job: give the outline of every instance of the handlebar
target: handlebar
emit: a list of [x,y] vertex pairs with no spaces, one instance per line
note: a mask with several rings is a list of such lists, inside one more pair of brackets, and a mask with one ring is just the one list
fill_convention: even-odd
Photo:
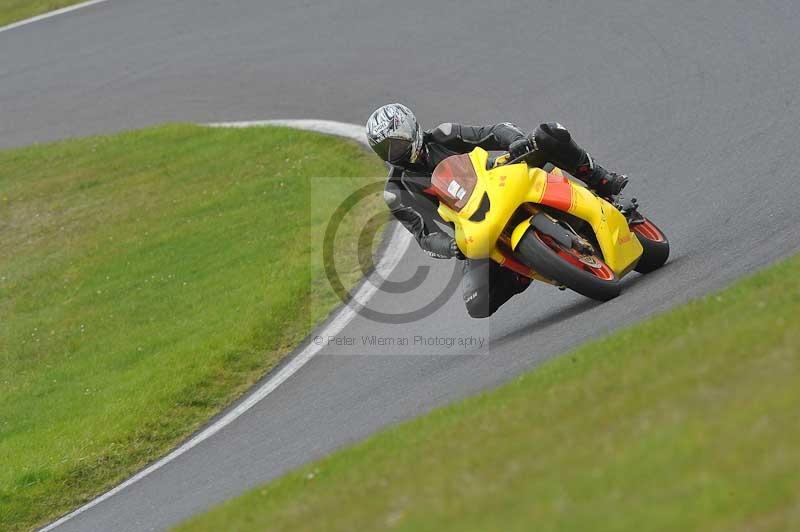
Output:
[[519,156],[504,163],[503,165],[507,165],[514,164],[521,161],[530,155],[530,151]]

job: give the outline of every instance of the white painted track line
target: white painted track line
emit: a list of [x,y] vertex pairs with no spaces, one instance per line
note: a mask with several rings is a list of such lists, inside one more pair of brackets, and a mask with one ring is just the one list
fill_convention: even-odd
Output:
[[[109,491],[99,496],[83,506],[41,529],[41,532],[49,531],[99,504],[169,463],[220,431],[270,394],[315,356],[323,347],[311,342],[270,378],[250,393],[244,401],[187,441],[162,458]],[[212,127],[251,127],[273,125],[279,125],[320,132],[353,139],[366,144],[363,127],[355,124],[315,120],[275,120],[269,121],[235,122],[207,124]],[[313,332],[312,335],[335,336],[356,316],[359,309],[359,302],[367,302],[377,291],[380,286],[366,280],[357,291],[350,305],[343,307],[323,329]],[[400,224],[395,224],[385,250],[376,267],[377,279],[385,279],[394,270],[411,242],[411,236]]]
[[7,31],[33,23],[51,18],[63,14],[106,2],[107,0],[92,0],[77,4],[52,11],[4,26],[0,27],[0,33]]

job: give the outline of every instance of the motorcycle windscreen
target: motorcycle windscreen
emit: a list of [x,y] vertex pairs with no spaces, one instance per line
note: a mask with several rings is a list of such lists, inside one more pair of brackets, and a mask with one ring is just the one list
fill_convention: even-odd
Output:
[[433,191],[438,198],[451,209],[458,212],[466,205],[474,189],[478,179],[471,160],[468,154],[462,154],[448,157],[437,165],[433,172],[431,179]]

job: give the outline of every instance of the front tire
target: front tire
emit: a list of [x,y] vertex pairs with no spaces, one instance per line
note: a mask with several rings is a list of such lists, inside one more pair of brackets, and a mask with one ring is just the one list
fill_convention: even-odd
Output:
[[661,267],[667,261],[669,254],[669,243],[663,232],[654,224],[649,220],[646,217],[643,222],[634,224],[629,227],[636,236],[643,248],[643,253],[634,270],[643,274],[649,273]]
[[575,250],[562,247],[552,239],[532,228],[523,235],[516,249],[517,254],[522,262],[535,270],[540,274],[584,296],[601,301],[607,301],[618,296],[621,291],[621,283],[616,274],[597,256],[592,257],[599,267],[594,268],[578,260],[578,255]]

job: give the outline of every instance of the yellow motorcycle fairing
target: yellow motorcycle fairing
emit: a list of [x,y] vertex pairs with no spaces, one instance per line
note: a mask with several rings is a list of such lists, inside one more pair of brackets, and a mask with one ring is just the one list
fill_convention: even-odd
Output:
[[[490,258],[502,264],[507,257],[496,247],[511,218],[524,203],[545,205],[573,215],[589,223],[595,234],[605,261],[617,275],[622,276],[633,268],[643,252],[642,246],[629,229],[626,219],[613,205],[565,177],[558,168],[550,172],[521,163],[487,169],[488,152],[476,147],[471,153],[448,158],[437,167],[432,178],[433,185],[440,197],[438,212],[444,221],[454,224],[456,240],[462,252],[470,259]],[[512,229],[510,247],[514,250],[531,223],[529,217]],[[462,179],[460,175],[471,171],[474,175],[467,187],[473,189],[468,193],[457,183]]]

